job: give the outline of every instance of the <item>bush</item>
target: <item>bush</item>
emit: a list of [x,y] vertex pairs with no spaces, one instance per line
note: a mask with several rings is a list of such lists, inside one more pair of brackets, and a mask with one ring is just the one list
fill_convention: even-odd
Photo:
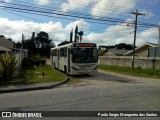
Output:
[[32,67],[31,61],[29,57],[25,58],[22,60],[22,67]]
[[46,60],[41,60],[41,64],[44,65],[46,64]]
[[37,65],[35,66],[39,67],[41,62],[41,57],[39,55],[35,55],[31,57],[31,61],[32,65]]
[[139,66],[135,69],[137,70],[141,70],[143,69]]
[[0,63],[1,63],[2,73],[1,72],[2,76],[2,79],[5,81],[11,81],[13,77],[13,75],[16,69],[17,61],[14,56],[12,56],[8,53],[6,53],[2,55],[2,59]]

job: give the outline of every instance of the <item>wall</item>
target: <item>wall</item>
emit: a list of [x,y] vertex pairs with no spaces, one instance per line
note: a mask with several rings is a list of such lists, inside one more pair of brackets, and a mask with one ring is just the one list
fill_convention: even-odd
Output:
[[[122,57],[118,56],[101,56],[100,58],[99,56],[100,64],[113,65],[125,67],[131,67],[132,65],[132,57],[130,56],[120,56]],[[160,69],[160,57],[155,57],[157,58],[153,57],[135,57],[135,68],[140,67],[144,69],[148,68],[151,69]]]
[[17,63],[16,68],[19,69],[21,68],[22,61],[25,57],[26,59],[28,55],[28,50],[23,50],[23,52],[21,51],[15,51],[17,52],[13,51],[12,54],[13,55],[14,55],[17,61]]

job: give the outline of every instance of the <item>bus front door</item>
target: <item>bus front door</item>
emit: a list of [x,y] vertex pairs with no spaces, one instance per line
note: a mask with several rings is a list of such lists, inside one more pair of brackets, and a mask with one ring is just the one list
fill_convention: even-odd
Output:
[[68,49],[68,73],[70,73],[70,55],[71,49]]
[[60,55],[60,51],[58,49],[57,61],[58,66],[57,64],[58,70],[59,68]]

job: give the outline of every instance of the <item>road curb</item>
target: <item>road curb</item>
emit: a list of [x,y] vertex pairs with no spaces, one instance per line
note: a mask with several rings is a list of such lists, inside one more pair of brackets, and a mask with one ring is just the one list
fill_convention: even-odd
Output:
[[99,72],[102,73],[103,73],[115,76],[124,78],[132,80],[146,80],[144,81],[149,80],[158,80],[160,79],[154,78],[150,78],[138,76],[129,75],[121,73],[114,72],[110,71],[107,71],[99,69]]
[[0,91],[0,95],[2,93],[6,93],[19,92],[27,91],[38,90],[48,89],[52,89],[53,88],[64,84],[68,82],[69,82],[69,77],[66,78],[66,79],[60,82],[50,85],[46,86],[34,87],[30,88],[26,88],[18,89],[19,88],[15,89],[1,90]]

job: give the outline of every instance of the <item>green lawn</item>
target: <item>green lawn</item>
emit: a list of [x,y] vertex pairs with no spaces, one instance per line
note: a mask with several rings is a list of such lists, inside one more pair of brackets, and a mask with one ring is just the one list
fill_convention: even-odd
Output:
[[138,76],[144,77],[155,78],[160,78],[160,70],[146,69],[136,68],[133,70],[132,68],[128,67],[122,67],[114,66],[102,65],[103,64],[99,65],[99,69],[107,71],[110,71],[124,74]]
[[[66,75],[56,70],[55,70],[51,67],[47,65],[43,65],[45,66],[41,66],[38,68],[30,68],[24,69],[21,71],[20,72],[13,80],[14,81],[6,82],[0,82],[1,87],[3,85],[11,85],[26,84],[38,83],[51,82],[56,82],[64,80],[66,77]],[[42,72],[44,72],[44,77],[42,76]]]

